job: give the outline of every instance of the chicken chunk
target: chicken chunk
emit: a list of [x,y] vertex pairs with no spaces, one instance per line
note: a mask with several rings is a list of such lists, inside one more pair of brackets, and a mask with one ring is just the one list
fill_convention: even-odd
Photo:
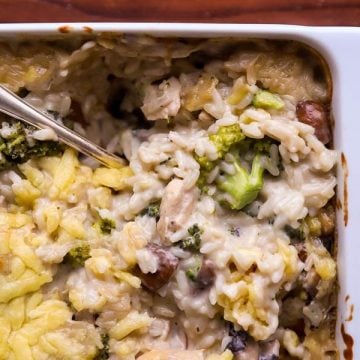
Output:
[[179,179],[174,179],[166,187],[164,196],[161,203],[160,210],[160,218],[157,225],[157,229],[163,243],[167,245],[180,240],[173,235],[183,228],[190,217],[195,207],[198,196],[198,189],[194,187],[190,189],[186,189],[184,185],[184,181]]
[[179,82],[174,76],[169,79],[164,81],[159,85],[149,85],[145,90],[145,97],[141,109],[148,120],[152,120],[167,119],[171,116],[175,116],[178,112],[180,108],[180,94],[181,86]]

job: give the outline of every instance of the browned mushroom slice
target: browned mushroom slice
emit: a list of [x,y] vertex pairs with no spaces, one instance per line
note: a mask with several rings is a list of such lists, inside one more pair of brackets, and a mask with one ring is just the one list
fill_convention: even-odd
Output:
[[311,101],[300,101],[297,105],[296,110],[296,114],[299,121],[312,126],[315,130],[315,134],[322,143],[326,144],[330,141],[331,137],[329,121],[326,110],[322,104],[317,102]]
[[195,286],[200,289],[204,289],[209,287],[213,285],[215,277],[215,267],[214,263],[210,260],[209,259],[205,259],[202,263],[201,267],[198,273],[194,282]]
[[153,243],[147,244],[147,249],[156,257],[157,261],[157,268],[156,272],[152,273],[144,273],[138,270],[143,286],[150,290],[155,291],[165,285],[170,279],[174,272],[177,267],[179,261],[170,251],[167,247],[159,245]]

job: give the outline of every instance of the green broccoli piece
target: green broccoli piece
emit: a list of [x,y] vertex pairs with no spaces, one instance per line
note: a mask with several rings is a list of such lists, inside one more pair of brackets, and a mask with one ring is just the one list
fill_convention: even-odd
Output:
[[182,249],[193,252],[197,252],[200,250],[201,242],[201,235],[204,231],[199,228],[198,224],[193,224],[188,230],[189,237],[178,242],[178,244]]
[[13,160],[23,161],[21,160],[23,159],[28,159],[28,155],[27,152],[28,148],[25,135],[21,134],[20,135],[13,139],[8,139],[4,150],[3,151],[7,156]]
[[146,216],[144,215],[151,217],[156,218],[157,221],[160,217],[160,202],[158,202],[156,203],[150,204],[149,206],[144,209],[141,213],[141,215]]
[[36,128],[23,124],[19,122],[11,123],[13,129],[11,134],[5,138],[0,137],[0,170],[7,169],[17,164],[24,163],[32,157],[52,156],[58,154],[63,151],[63,146],[57,142],[49,141],[34,141],[34,144],[29,144],[26,137],[26,133],[25,129],[31,130]]
[[240,164],[240,158],[238,154],[234,154],[234,161],[233,165],[235,169],[235,174],[227,174],[217,181],[217,188],[226,194],[221,194],[222,203],[234,210],[239,210],[251,203],[256,199],[263,185],[263,175],[264,169],[262,165],[261,154],[256,154],[252,162],[252,165],[250,173]]
[[185,239],[180,241],[179,244],[179,245],[182,249],[190,251],[195,252],[200,250],[201,242],[201,238],[196,236],[197,237],[188,237]]
[[199,163],[200,167],[200,169],[204,171],[209,172],[215,167],[216,163],[215,161],[212,161],[208,159],[208,158],[204,156],[200,157],[195,154],[194,156],[196,161]]
[[264,90],[260,90],[255,93],[252,103],[255,107],[260,108],[269,108],[279,110],[281,110],[284,106],[285,105],[283,101],[280,97],[279,95],[271,93],[271,92]]
[[34,146],[28,148],[28,155],[31,157],[55,156],[63,152],[64,148],[60,143],[52,141],[37,141]]
[[11,167],[13,163],[21,163],[27,161],[29,157],[27,153],[27,149],[28,147],[26,139],[26,134],[24,128],[20,122],[15,122],[17,123],[12,124],[12,132],[8,135],[6,139],[0,138],[1,145],[0,149],[3,159],[3,167],[6,168]]
[[242,141],[245,137],[241,130],[241,129],[238,123],[228,126],[223,126],[218,129],[217,133],[209,136],[210,141],[214,144],[217,150],[219,158],[223,158],[229,150],[231,146]]
[[[220,176],[217,180],[217,187],[220,192],[219,200],[232,209],[240,210],[253,202],[257,197],[263,185],[263,176],[264,172],[269,166],[273,167],[271,156],[270,154],[272,146],[277,144],[276,140],[266,137],[260,140],[256,140],[248,138],[232,147],[229,152],[233,157],[233,165],[235,170],[235,174],[227,174]],[[244,211],[248,211],[251,209],[245,208]],[[275,165],[279,168],[279,164]]]
[[111,234],[111,232],[114,228],[115,230],[116,225],[114,220],[107,218],[101,218],[99,222],[99,227],[103,235],[104,234]]
[[206,193],[208,188],[207,185],[207,179],[211,171],[213,170],[217,163],[217,161],[212,161],[208,159],[208,158],[204,156],[200,157],[195,154],[194,156],[195,160],[199,163],[200,167],[200,173],[199,177],[197,181],[197,185],[202,192]]
[[100,349],[99,348],[94,360],[104,360],[108,359],[110,355],[109,340],[109,335],[107,334],[101,334],[101,339],[103,346],[104,347]]
[[90,248],[89,244],[85,243],[85,244],[77,246],[73,248],[65,255],[64,260],[63,262],[68,264],[75,268],[79,267],[83,267],[85,262],[89,257],[90,259]]
[[197,236],[201,234],[202,234],[203,231],[202,231],[198,225],[198,224],[195,223],[195,224],[191,226],[188,230],[189,235],[193,236]]
[[200,256],[196,256],[194,260],[194,264],[186,270],[186,275],[190,280],[195,281],[196,281],[198,275],[202,265],[202,260]]
[[306,237],[304,227],[302,223],[298,228],[294,228],[289,225],[285,225],[284,230],[285,232],[291,240],[293,240],[304,241]]
[[210,141],[214,144],[217,150],[218,155],[218,159],[214,161],[209,160],[208,158],[204,156],[200,157],[195,154],[194,156],[195,160],[199,163],[200,167],[200,174],[199,178],[197,182],[198,187],[204,192],[206,192],[207,186],[207,179],[210,173],[215,167],[218,163],[226,154],[229,150],[231,146],[240,142],[246,137],[242,132],[239,124],[234,124],[229,126],[223,126],[218,129],[217,133],[209,136]]

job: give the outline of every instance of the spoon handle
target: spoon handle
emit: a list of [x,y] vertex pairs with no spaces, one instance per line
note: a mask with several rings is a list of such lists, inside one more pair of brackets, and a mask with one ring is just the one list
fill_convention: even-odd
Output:
[[115,167],[119,168],[124,166],[124,161],[120,158],[108,152],[99,146],[82,136],[64,126],[38,110],[31,105],[27,103],[22,99],[2,85],[0,85],[0,111],[6,114],[16,118],[36,127],[41,129],[48,128],[52,129],[56,134],[60,140],[69,146],[90,157],[94,158],[102,164],[108,167]]

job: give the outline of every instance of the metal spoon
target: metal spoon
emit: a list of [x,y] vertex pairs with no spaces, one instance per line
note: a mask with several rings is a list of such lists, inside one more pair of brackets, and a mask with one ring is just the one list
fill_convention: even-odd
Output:
[[43,129],[49,128],[53,130],[61,141],[82,153],[95,159],[105,166],[118,168],[124,166],[124,160],[108,152],[94,143],[52,119],[52,118],[41,112],[26,102],[4,86],[0,84],[0,111],[6,114],[23,121],[38,128]]

